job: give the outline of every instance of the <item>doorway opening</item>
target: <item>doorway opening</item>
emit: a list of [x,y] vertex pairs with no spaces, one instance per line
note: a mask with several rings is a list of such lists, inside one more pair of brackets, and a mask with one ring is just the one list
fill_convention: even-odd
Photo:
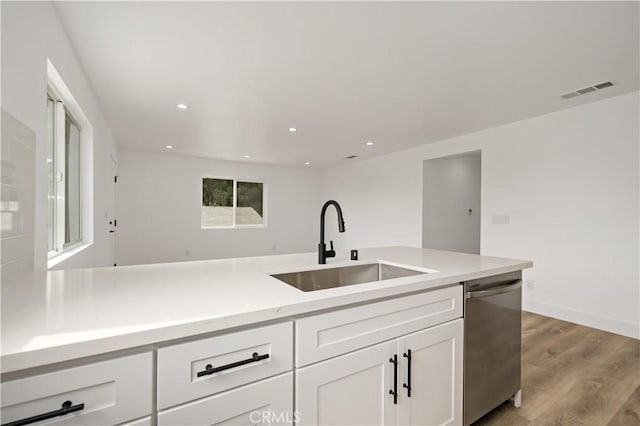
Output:
[[473,151],[455,155],[426,160],[423,163],[423,208],[422,247],[476,254],[480,254],[481,212],[481,166],[482,160],[481,151]]

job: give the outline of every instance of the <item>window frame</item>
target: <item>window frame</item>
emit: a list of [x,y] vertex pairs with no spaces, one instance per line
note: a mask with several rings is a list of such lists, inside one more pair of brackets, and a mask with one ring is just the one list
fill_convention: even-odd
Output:
[[[60,75],[47,57],[47,87],[46,94],[47,104],[46,111],[47,123],[50,119],[49,102],[53,101],[53,129],[48,129],[48,135],[53,135],[53,150],[51,159],[53,168],[52,177],[54,181],[54,195],[47,188],[47,197],[55,196],[53,219],[52,223],[47,220],[47,267],[51,268],[74,255],[85,249],[93,244],[93,184],[93,127]],[[78,165],[77,176],[78,206],[77,213],[78,239],[66,243],[66,184],[67,180],[66,171],[66,130],[67,120],[77,128],[78,132],[77,142],[78,146],[77,157]],[[53,231],[53,249],[49,248],[49,237]],[[50,197],[46,204],[47,214],[49,218]],[[47,167],[47,179],[51,178]]]
[[[203,179],[231,180],[233,183],[233,197],[232,201],[233,215],[232,213],[233,224],[231,225],[207,226],[202,224],[202,217],[200,220],[200,227],[202,230],[215,229],[240,229],[263,228],[267,228],[267,184],[264,180],[236,178],[225,176],[203,175],[200,180],[200,212],[202,212],[202,197]],[[237,224],[236,221],[237,197],[237,182],[248,183],[257,183],[262,184],[262,202],[263,206],[262,219],[262,224]]]
[[[78,187],[79,207],[78,205],[79,238],[72,241],[66,242],[67,187],[68,177],[66,171],[67,160],[66,155],[66,128],[68,119],[76,127],[81,135],[83,130],[81,126],[57,94],[53,87],[47,86],[47,101],[53,101],[53,129],[49,129],[53,135],[53,156],[52,161],[54,185],[54,193],[47,195],[55,197],[55,206],[53,214],[53,250],[48,248],[46,256],[50,259],[83,243],[82,225],[83,219],[83,200],[80,186]],[[82,166],[78,163],[78,180],[82,181]],[[79,142],[78,155],[82,159],[82,146]]]

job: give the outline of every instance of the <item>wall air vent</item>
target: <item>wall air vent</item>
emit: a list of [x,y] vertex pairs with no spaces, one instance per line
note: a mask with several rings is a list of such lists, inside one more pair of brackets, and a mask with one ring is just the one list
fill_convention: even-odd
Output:
[[350,156],[346,156],[345,159],[354,159],[358,157],[357,155],[348,155]]
[[565,99],[570,99],[578,96],[583,95],[594,92],[597,90],[605,89],[613,86],[614,84],[610,81],[604,82],[583,88],[561,95],[560,98]]

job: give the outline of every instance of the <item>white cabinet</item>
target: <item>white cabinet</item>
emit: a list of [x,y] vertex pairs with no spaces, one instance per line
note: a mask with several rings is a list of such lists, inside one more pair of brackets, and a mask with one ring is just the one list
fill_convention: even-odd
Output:
[[189,403],[170,409],[162,411],[158,414],[158,426],[179,425],[291,425],[294,419],[293,404],[293,374],[290,372],[283,375],[261,381]]
[[160,410],[199,398],[207,396],[292,370],[293,364],[293,323],[289,321],[270,325],[257,327],[184,343],[169,346],[158,349],[157,386],[157,405]]
[[462,317],[463,313],[463,297],[462,286],[458,285],[449,287],[365,304],[353,307],[305,317],[296,320],[296,367],[301,367],[390,339]]
[[2,404],[2,424],[16,422],[37,416],[44,418],[40,423],[48,418],[47,424],[66,425],[108,425],[118,424],[150,415],[152,411],[152,395],[153,389],[152,374],[153,364],[151,352],[138,354],[37,375],[5,382],[1,384]]
[[[398,339],[398,356],[400,360],[400,370],[398,406],[398,423],[404,425],[462,425],[463,371],[463,318],[454,321],[411,334]],[[411,397],[408,396],[409,377],[409,367],[411,371]]]
[[[439,425],[462,424],[462,347],[463,320],[459,319],[393,340],[296,370],[296,409],[300,417],[300,425],[324,425],[347,424],[356,425],[385,424]],[[409,367],[411,378],[409,382]]]
[[151,417],[152,416],[147,416],[147,417],[122,424],[121,426],[152,426],[153,424]]
[[372,425],[395,424],[396,418],[396,407],[389,392],[392,388],[394,369],[389,360],[397,352],[396,341],[377,345],[300,369],[296,371],[296,410],[300,421],[296,424],[307,425]]
[[[147,352],[18,379],[2,383],[2,424],[44,414],[57,414],[44,422],[68,425],[106,425],[149,426],[157,421],[157,425],[212,425],[217,424],[296,425],[391,425],[398,424],[437,425],[460,424],[462,420],[462,286],[443,288],[296,318],[291,320],[246,328],[190,341],[170,342],[153,348],[157,355],[155,385],[153,374],[153,351]],[[72,408],[58,416],[67,405]],[[154,398],[157,412],[152,412]]]
[[294,421],[293,402],[293,321],[289,321],[265,326],[261,326],[165,347],[158,349],[157,393],[158,425],[268,425],[275,424],[290,425]]

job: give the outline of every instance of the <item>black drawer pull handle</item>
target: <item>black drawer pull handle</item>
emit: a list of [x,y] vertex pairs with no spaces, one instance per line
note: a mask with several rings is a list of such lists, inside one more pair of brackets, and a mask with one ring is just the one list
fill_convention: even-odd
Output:
[[235,362],[218,367],[214,368],[211,364],[207,364],[204,371],[197,372],[197,377],[200,377],[213,374],[218,372],[237,367],[269,358],[271,356],[268,354],[259,355],[257,352],[254,352],[251,358]]
[[412,352],[410,349],[406,351],[408,352],[407,353],[403,353],[403,357],[407,358],[407,383],[403,383],[403,388],[407,388],[407,396],[411,398],[411,368]]
[[56,417],[66,415],[70,413],[78,411],[83,410],[85,405],[84,403],[73,405],[71,401],[67,400],[62,405],[60,409],[38,415],[19,420],[4,424],[1,426],[22,426]]
[[397,390],[398,378],[398,365],[397,354],[394,354],[393,358],[390,358],[389,361],[390,362],[394,365],[394,379],[393,390],[389,390],[389,394],[393,396],[393,400],[395,405],[397,405],[397,400],[398,394]]

